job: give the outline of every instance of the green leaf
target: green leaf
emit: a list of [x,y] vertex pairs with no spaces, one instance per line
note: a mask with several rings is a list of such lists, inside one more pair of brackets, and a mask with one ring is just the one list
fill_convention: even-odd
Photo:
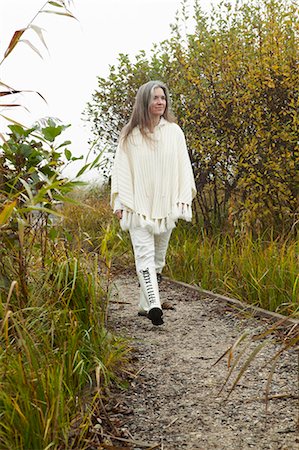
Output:
[[47,141],[53,142],[56,138],[56,137],[60,135],[64,128],[63,126],[49,126],[47,127],[46,127],[41,130],[43,135]]
[[101,152],[94,160],[91,164],[90,169],[92,169],[98,166],[100,160],[102,156],[103,152]]
[[49,230],[49,231],[48,235],[51,240],[54,241],[57,237],[59,233],[57,229],[53,227]]
[[65,156],[68,161],[70,161],[72,157],[72,154],[70,150],[66,149],[64,151]]
[[81,160],[85,157],[82,155],[78,157],[73,156],[75,157],[71,157],[73,158],[70,160],[75,161]]
[[50,4],[50,5],[62,8],[63,6],[63,5],[58,3],[54,1],[49,1],[48,4]]
[[73,236],[70,232],[66,231],[65,232],[65,236],[68,242],[71,242],[73,240]]
[[57,147],[56,146],[56,150],[57,150],[62,147],[68,145],[70,145],[72,142],[68,140],[64,142]]
[[66,16],[74,19],[77,20],[75,16],[69,12],[64,12],[66,13],[60,12],[59,12],[48,10],[44,10],[40,12],[45,13],[47,13],[59,15]]
[[53,142],[58,135],[60,134],[56,128],[52,127],[48,127],[44,129],[43,128],[42,133],[43,135],[47,141]]
[[89,163],[85,165],[79,170],[80,171],[76,174],[76,178],[79,177],[84,173],[85,173],[86,170],[90,167],[90,163]]
[[14,125],[9,125],[8,127],[12,132],[15,136],[20,137],[27,137],[36,129],[35,127],[27,129],[26,129],[20,125],[16,124]]

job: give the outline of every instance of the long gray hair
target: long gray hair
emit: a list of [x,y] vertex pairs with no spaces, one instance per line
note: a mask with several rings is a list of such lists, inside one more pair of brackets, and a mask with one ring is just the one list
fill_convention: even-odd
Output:
[[151,120],[149,112],[149,107],[154,93],[154,89],[161,88],[164,92],[166,100],[166,107],[163,116],[167,121],[172,122],[176,121],[175,117],[171,110],[171,103],[168,89],[166,85],[160,81],[154,80],[156,81],[150,81],[144,84],[138,89],[134,104],[132,113],[129,121],[122,130],[121,135],[121,139],[124,144],[127,140],[133,129],[138,126],[140,131],[142,135],[146,138],[148,137],[148,130],[151,125]]

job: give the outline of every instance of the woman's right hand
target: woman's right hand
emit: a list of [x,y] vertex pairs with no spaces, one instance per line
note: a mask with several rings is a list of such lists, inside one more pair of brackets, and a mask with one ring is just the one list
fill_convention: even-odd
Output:
[[115,211],[115,214],[119,221],[120,220],[122,219],[122,212],[124,212],[120,209],[119,209]]

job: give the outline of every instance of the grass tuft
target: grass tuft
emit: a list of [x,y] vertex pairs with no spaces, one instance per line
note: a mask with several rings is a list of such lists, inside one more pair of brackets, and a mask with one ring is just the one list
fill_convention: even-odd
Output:
[[195,226],[187,226],[179,225],[174,231],[172,237],[168,254],[168,262],[167,269],[170,276],[176,279],[200,286],[204,289],[215,291],[261,307],[271,311],[275,311],[285,314],[294,314],[298,313],[299,299],[299,242],[289,237],[278,239],[261,237],[253,239],[251,235],[232,237],[228,235],[221,235],[210,237],[198,232]]

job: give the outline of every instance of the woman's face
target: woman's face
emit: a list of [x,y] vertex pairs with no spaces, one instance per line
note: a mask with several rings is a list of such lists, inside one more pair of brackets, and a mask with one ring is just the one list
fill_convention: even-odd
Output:
[[155,87],[153,94],[149,107],[149,112],[152,117],[155,118],[161,117],[164,113],[166,108],[166,97],[164,92],[162,88],[158,87],[156,89]]

